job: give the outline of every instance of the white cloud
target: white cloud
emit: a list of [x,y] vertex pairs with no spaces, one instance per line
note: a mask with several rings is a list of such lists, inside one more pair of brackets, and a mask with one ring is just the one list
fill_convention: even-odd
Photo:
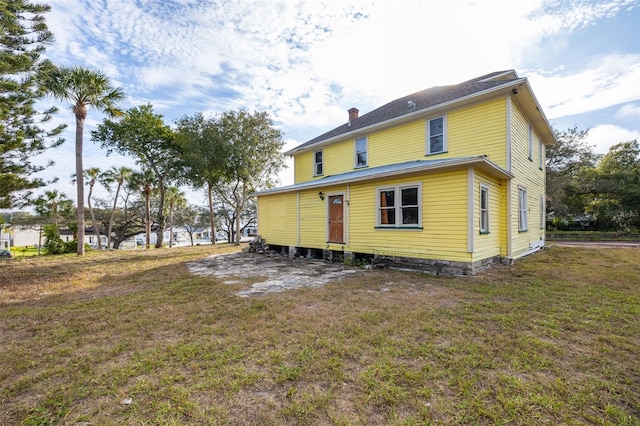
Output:
[[556,118],[593,111],[640,99],[640,87],[637,83],[640,79],[640,54],[629,54],[623,55],[615,53],[596,58],[586,67],[580,70],[564,71],[555,74],[532,72],[527,74],[547,115],[552,118]]
[[[401,4],[378,0],[294,0],[213,2],[178,0],[168,2],[116,0],[97,2],[89,0],[56,0],[46,20],[58,40],[46,52],[56,63],[81,65],[100,69],[126,91],[128,107],[149,103],[169,121],[199,111],[210,113],[239,108],[268,110],[286,134],[295,133],[294,145],[345,122],[348,108],[356,106],[363,114],[388,101],[434,85],[453,84],[492,71],[515,68],[529,78],[548,118],[556,118],[588,112],[626,103],[615,116],[631,118],[638,116],[640,93],[640,52],[593,55],[586,53],[583,67],[576,69],[574,64],[565,64],[554,69],[519,70],[520,65],[533,56],[543,59],[570,50],[571,35],[624,10],[639,6],[637,0],[569,1],[530,0],[526,2],[509,0],[403,0]],[[605,124],[591,128],[595,138],[602,128],[618,135],[624,129]],[[95,147],[86,146],[87,156],[103,154]]]
[[586,140],[587,143],[594,146],[594,152],[601,154],[606,154],[612,146],[621,142],[625,142],[633,140],[640,140],[640,130],[633,130],[622,128],[622,127],[610,124],[601,124],[589,130]]
[[635,104],[629,103],[631,104],[626,104],[619,108],[615,115],[616,118],[623,119],[635,119],[638,125],[640,126],[640,104]]

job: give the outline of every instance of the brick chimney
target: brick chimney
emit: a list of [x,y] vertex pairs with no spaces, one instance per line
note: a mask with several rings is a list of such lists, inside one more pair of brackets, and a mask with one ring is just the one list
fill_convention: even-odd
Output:
[[349,118],[349,122],[355,121],[358,117],[359,110],[355,107],[348,110]]

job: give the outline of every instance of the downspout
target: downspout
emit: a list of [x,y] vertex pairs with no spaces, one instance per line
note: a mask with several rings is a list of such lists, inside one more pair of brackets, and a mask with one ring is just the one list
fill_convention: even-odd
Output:
[[[512,101],[510,96],[507,97],[506,124],[506,163],[507,171],[511,173],[512,169]],[[511,178],[506,183],[506,230],[507,248],[506,250],[507,258],[512,258],[512,227],[511,223],[512,185]]]
[[474,186],[475,175],[473,166],[469,166],[467,170],[467,182],[468,186],[467,191],[468,191],[467,198],[467,240],[467,251],[473,255],[474,249],[474,241],[475,237],[474,228],[474,218],[475,214],[474,209]]
[[300,192],[299,190],[296,194],[296,201],[297,221],[297,238],[296,243],[299,248],[301,245],[301,238],[300,234],[301,228],[300,207]]

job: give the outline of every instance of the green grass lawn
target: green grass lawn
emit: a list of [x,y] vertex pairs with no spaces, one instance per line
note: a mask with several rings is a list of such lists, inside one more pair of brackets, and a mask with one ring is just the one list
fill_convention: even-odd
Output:
[[475,277],[455,278],[374,269],[319,289],[298,290],[251,299],[234,296],[242,284],[226,285],[214,277],[190,276],[185,263],[230,248],[202,246],[165,250],[90,253],[81,259],[74,255],[19,258],[0,263],[0,425],[82,424],[103,425],[264,424],[406,425],[429,424],[565,424],[640,425],[640,251],[636,249],[581,249],[554,247],[521,260],[511,267],[499,266]]

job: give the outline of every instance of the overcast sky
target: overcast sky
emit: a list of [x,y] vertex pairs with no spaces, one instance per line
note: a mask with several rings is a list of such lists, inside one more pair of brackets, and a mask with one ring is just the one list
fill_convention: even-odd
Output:
[[[389,101],[432,86],[458,83],[493,71],[515,69],[520,76],[527,77],[551,124],[560,130],[575,126],[581,130],[590,129],[590,142],[603,154],[614,143],[640,138],[640,0],[563,1],[527,0],[327,0],[323,1],[231,0],[48,0],[53,9],[45,18],[56,39],[45,54],[58,65],[90,67],[102,71],[126,93],[125,108],[151,103],[171,126],[181,116],[202,112],[207,115],[233,109],[267,110],[284,134],[287,150],[347,121],[347,109],[357,106],[361,115]],[[48,153],[40,160],[53,159],[57,164],[44,175],[60,177],[58,188],[75,200],[75,191],[68,176],[74,172],[74,117],[66,104],[54,120],[71,124],[64,146]],[[90,140],[90,130],[105,118],[97,111],[89,111],[85,136],[85,168],[127,164],[134,165],[132,160],[109,156]],[[281,174],[282,184],[292,183],[292,169]],[[196,204],[205,205],[198,193],[189,197]]]

